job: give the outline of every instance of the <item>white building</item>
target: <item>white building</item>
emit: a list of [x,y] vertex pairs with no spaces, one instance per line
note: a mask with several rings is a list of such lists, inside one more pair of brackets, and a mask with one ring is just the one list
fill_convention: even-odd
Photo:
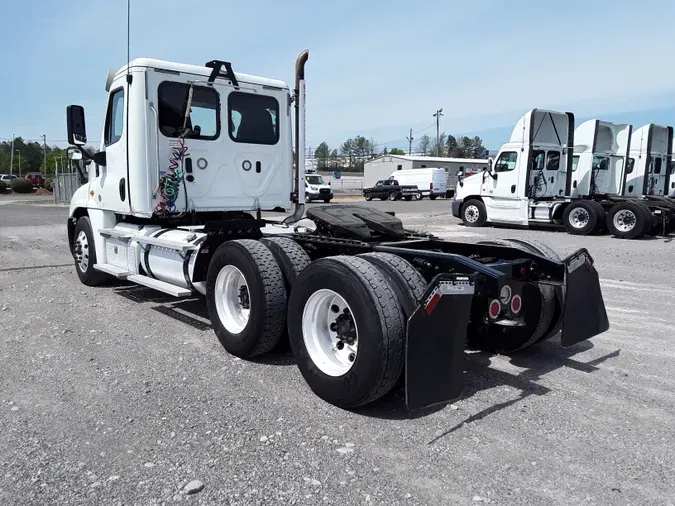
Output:
[[444,168],[448,174],[448,183],[447,188],[454,193],[457,181],[456,174],[458,170],[463,169],[467,175],[481,171],[488,166],[488,159],[476,159],[456,158],[436,157],[412,155],[385,155],[367,162],[364,165],[364,187],[372,186],[379,180],[389,178],[394,171],[421,168]]

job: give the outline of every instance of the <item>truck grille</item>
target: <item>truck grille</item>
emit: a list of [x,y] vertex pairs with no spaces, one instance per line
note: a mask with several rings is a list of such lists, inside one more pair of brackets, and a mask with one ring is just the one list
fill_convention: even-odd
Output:
[[330,190],[328,189],[320,189],[320,194],[329,194],[330,192]]

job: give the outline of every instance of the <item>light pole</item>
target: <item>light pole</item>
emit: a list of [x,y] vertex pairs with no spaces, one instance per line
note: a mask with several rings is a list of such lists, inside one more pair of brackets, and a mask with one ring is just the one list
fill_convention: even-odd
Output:
[[20,178],[21,176],[21,165],[20,163],[21,159],[20,150],[18,149],[14,150],[18,153],[18,169],[19,173],[18,174]]
[[443,109],[442,107],[441,109],[437,110],[435,114],[432,116],[436,117],[437,135],[437,147],[436,145],[437,156],[440,156],[440,117],[444,115],[442,113]]

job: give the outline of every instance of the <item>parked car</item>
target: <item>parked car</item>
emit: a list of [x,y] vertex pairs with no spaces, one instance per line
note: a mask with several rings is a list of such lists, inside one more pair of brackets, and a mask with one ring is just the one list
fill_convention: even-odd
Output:
[[18,177],[14,175],[4,174],[0,174],[0,181],[3,181],[7,186],[7,190],[9,191],[11,186],[11,182],[12,180],[17,178]]
[[379,198],[382,200],[388,199],[393,201],[414,196],[420,194],[416,186],[404,185],[400,185],[398,181],[399,180],[391,179],[385,180],[380,180],[372,187],[363,189],[363,193],[365,200],[369,201],[375,198]]
[[25,179],[30,182],[36,187],[40,188],[44,187],[44,185],[46,181],[44,177],[41,173],[35,172],[30,172],[26,174]]
[[321,175],[315,175],[313,174],[305,176],[305,201],[308,203],[314,200],[322,200],[326,203],[329,203],[333,197],[333,194],[330,182],[326,183]]
[[428,197],[433,200],[440,196],[446,196],[447,182],[447,172],[442,168],[416,168],[418,169],[397,170],[391,174],[390,179],[395,178],[400,184],[408,186],[414,186],[420,191],[415,195],[404,195],[405,200],[418,199]]

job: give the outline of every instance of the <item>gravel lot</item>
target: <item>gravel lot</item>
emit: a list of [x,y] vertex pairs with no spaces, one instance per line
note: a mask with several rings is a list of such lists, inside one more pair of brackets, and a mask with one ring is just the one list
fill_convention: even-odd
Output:
[[[563,233],[486,228],[466,230],[449,214],[449,202],[374,202],[370,205],[396,211],[408,226],[425,228],[443,237],[474,241],[487,237],[530,237],[547,242],[563,253],[587,246],[601,275],[611,330],[568,350],[553,341],[512,358],[472,353],[466,373],[467,389],[460,402],[408,417],[398,391],[370,408],[349,412],[322,403],[307,387],[289,355],[276,355],[252,362],[234,359],[222,349],[210,328],[201,299],[178,300],[123,283],[95,289],[79,284],[66,244],[65,207],[11,204],[0,207],[0,427],[0,504],[242,504],[380,504],[675,505],[675,345],[668,315],[675,303],[670,264],[674,249],[671,239],[621,241],[607,237],[576,238]],[[198,479],[204,489],[188,496],[184,486]]]

